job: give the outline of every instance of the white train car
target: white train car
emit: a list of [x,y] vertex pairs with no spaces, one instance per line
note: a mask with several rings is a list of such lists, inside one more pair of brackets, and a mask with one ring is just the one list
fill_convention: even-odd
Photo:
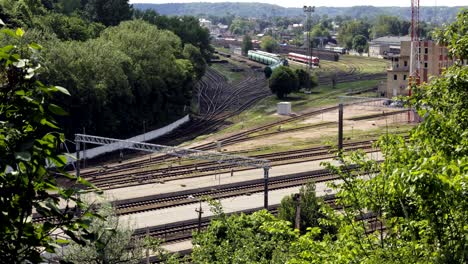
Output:
[[305,55],[296,53],[288,53],[288,59],[295,61],[301,62],[307,64],[311,63],[311,64],[315,66],[319,66],[320,61],[318,57],[310,56]]

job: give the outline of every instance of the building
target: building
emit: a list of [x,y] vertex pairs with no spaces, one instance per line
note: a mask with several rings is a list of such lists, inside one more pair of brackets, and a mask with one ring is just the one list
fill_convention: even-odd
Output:
[[402,41],[409,41],[412,39],[408,36],[387,36],[383,37],[377,38],[369,42],[369,57],[385,58],[400,54],[400,47]]
[[212,27],[212,22],[209,20],[202,18],[200,20],[199,18],[199,23],[201,27],[204,27],[210,30]]
[[[399,55],[396,55],[391,58],[391,64],[387,71],[387,88],[384,92],[386,97],[392,97],[400,95],[408,95],[408,90],[410,71],[411,41],[403,41],[401,44],[401,51]],[[443,70],[454,64],[454,59],[449,59],[447,47],[437,45],[434,41],[420,41],[419,46],[420,44],[420,83],[427,82],[431,76],[439,76]]]

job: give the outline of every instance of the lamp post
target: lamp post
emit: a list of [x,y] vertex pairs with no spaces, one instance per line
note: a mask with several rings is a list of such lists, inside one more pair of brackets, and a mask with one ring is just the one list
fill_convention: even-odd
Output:
[[308,69],[307,88],[309,92],[311,89],[311,79],[310,81],[312,62],[311,58],[312,56],[312,49],[311,45],[310,32],[311,28],[310,27],[311,17],[311,13],[315,11],[315,6],[308,6],[304,5],[303,8],[304,13],[307,15],[305,28],[307,33],[307,55],[310,56],[310,60],[308,60]]

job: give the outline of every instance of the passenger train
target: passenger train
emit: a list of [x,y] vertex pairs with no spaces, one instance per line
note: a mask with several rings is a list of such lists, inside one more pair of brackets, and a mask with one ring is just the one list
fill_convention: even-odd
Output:
[[315,66],[319,66],[320,61],[318,57],[310,56],[305,55],[297,53],[288,53],[288,59],[291,60],[300,62],[304,63],[309,64],[309,63]]

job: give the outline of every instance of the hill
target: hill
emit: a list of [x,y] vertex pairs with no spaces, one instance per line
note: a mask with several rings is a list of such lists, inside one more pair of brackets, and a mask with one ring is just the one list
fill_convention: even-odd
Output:
[[[265,18],[275,16],[293,17],[304,16],[302,8],[287,8],[276,5],[261,3],[237,3],[229,2],[215,3],[200,2],[196,3],[180,3],[158,4],[134,4],[135,8],[143,10],[148,9],[153,9],[163,15],[194,15],[201,16],[206,15],[223,16],[228,14],[232,14],[236,16],[256,18]],[[395,15],[408,20],[411,18],[410,7],[385,7],[363,6],[356,6],[352,7],[316,7],[314,15],[328,15],[329,17],[342,16],[349,16],[353,18],[367,18],[371,19],[383,14],[388,15]],[[454,20],[456,14],[461,7],[442,7],[444,6],[432,7],[425,6],[420,8],[420,16],[423,21],[432,22],[445,22]]]

